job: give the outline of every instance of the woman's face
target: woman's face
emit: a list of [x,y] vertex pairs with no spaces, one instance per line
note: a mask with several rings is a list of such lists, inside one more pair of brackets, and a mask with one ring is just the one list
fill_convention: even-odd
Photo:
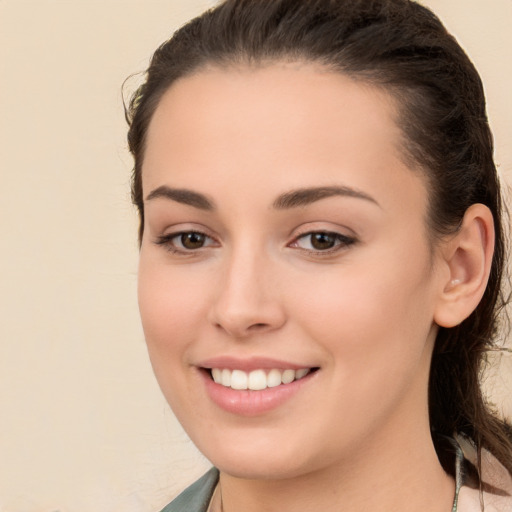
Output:
[[376,444],[391,446],[428,427],[427,386],[430,358],[436,331],[433,320],[440,280],[426,225],[427,194],[423,178],[405,165],[401,156],[401,134],[394,121],[394,104],[388,94],[309,64],[276,64],[265,67],[202,71],[175,83],[162,98],[149,127],[143,173],[145,224],[140,257],[139,290],[140,309],[151,361],[163,393],[194,443],[222,471],[250,478],[279,478],[297,475],[349,461]]

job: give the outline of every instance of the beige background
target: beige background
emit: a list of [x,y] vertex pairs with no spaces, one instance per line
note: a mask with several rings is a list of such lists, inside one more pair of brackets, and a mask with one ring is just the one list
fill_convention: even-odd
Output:
[[[0,290],[0,512],[154,512],[207,467],[180,429],[161,396],[151,372],[139,322],[136,301],[136,217],[129,201],[130,160],[126,149],[120,87],[127,75],[145,69],[151,52],[181,23],[213,2],[202,0],[149,1],[145,0],[0,0]],[[485,80],[501,171],[512,183],[512,31],[512,0],[428,0],[475,60]],[[512,416],[512,367],[508,357],[493,388],[499,406]]]

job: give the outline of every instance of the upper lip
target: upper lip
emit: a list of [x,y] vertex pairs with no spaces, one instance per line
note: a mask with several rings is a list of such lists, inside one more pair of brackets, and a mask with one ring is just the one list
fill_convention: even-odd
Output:
[[314,366],[307,364],[299,364],[288,361],[264,357],[238,358],[230,356],[218,356],[201,361],[196,366],[209,369],[215,368],[232,370],[236,369],[246,371],[248,372],[259,369],[290,369],[297,370],[307,368],[313,368]]

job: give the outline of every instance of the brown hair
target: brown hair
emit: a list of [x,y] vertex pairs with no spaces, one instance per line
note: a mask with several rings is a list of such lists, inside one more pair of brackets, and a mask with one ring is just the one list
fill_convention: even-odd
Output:
[[[404,135],[404,154],[411,166],[424,174],[430,187],[429,222],[433,237],[457,231],[467,207],[477,202],[487,205],[494,215],[496,242],[490,278],[483,298],[474,313],[457,327],[440,329],[433,354],[429,388],[430,421],[436,447],[443,463],[441,443],[437,435],[465,434],[480,448],[488,448],[512,474],[512,442],[510,428],[491,411],[482,394],[480,376],[487,353],[495,344],[498,311],[504,303],[501,296],[504,258],[504,243],[500,189],[493,157],[493,142],[486,115],[484,94],[480,77],[468,57],[434,14],[426,8],[410,0],[227,0],[180,29],[154,53],[144,82],[132,97],[127,114],[129,124],[128,143],[135,160],[131,194],[140,214],[140,237],[143,233],[144,217],[141,177],[146,133],[150,120],[164,92],[178,79],[198,71],[208,65],[229,66],[240,64],[261,64],[278,60],[313,61],[361,81],[383,88],[396,97],[400,106],[399,124]],[[447,465],[445,469],[453,474],[453,467]]]

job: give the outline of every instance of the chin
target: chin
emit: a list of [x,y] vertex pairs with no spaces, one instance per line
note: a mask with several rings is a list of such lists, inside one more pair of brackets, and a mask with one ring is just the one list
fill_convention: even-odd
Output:
[[215,466],[222,472],[236,478],[251,480],[284,480],[300,476],[311,470],[307,469],[307,464],[297,464],[296,460],[292,465],[289,458],[283,458],[280,453],[279,458],[272,456],[267,457],[260,455],[243,461],[239,455],[235,460],[229,457],[225,457],[219,458],[218,463],[212,461]]
[[304,442],[290,442],[284,439],[278,440],[256,438],[247,432],[243,439],[239,439],[240,443],[233,439],[212,443],[207,446],[203,443],[198,446],[201,452],[207,457],[210,462],[222,472],[237,478],[256,480],[264,480],[268,479],[279,480],[297,477],[312,470],[312,461],[304,447]]

